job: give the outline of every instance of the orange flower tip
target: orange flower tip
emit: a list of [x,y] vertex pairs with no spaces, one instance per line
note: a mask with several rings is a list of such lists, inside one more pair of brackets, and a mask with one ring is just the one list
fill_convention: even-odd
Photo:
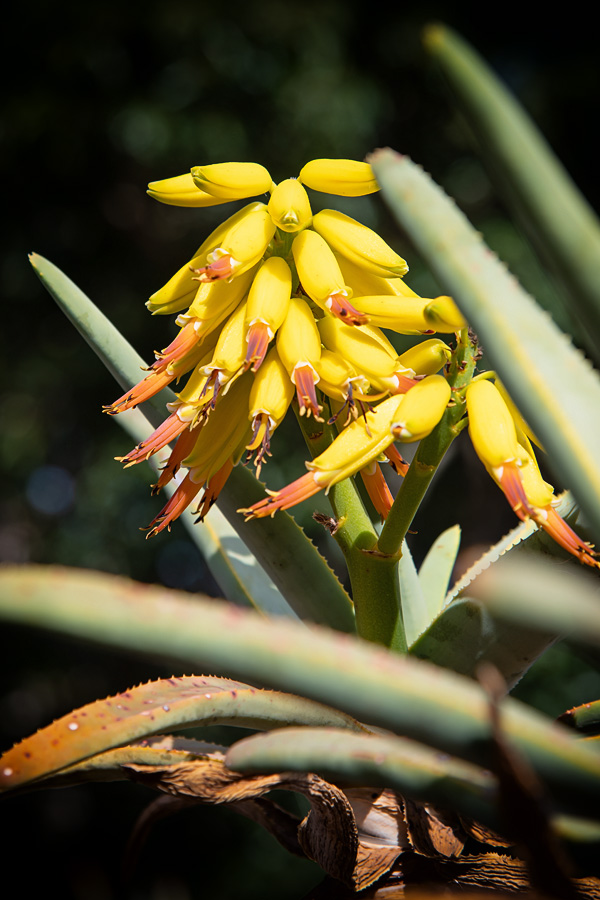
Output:
[[325,306],[334,316],[350,326],[358,326],[368,324],[370,317],[355,308],[344,294],[340,293],[330,294],[325,303]]
[[234,273],[234,269],[240,264],[228,253],[214,251],[208,258],[208,263],[206,266],[199,268],[190,267],[195,277],[192,279],[204,283],[211,283],[216,281],[230,279]]

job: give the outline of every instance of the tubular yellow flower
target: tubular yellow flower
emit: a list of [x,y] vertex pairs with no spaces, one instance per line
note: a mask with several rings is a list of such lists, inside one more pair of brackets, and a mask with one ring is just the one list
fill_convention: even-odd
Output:
[[246,323],[247,301],[240,304],[224,325],[219,335],[211,361],[204,367],[203,372],[208,378],[214,392],[211,405],[214,409],[218,395],[222,388],[244,371],[247,348],[246,337]]
[[250,426],[246,414],[252,377],[244,374],[233,386],[226,403],[219,404],[214,413],[198,431],[192,451],[181,463],[190,471],[165,506],[150,524],[148,538],[167,528],[190,505],[200,490],[205,486],[205,494],[199,511],[201,519],[215,501],[233,466],[239,459],[247,442]]
[[[500,379],[496,377],[494,383],[510,411],[517,428],[517,431],[521,431],[525,435],[529,441],[533,442],[536,446],[543,450],[542,445],[520,413]],[[520,436],[519,441],[523,443]]]
[[466,322],[452,298],[448,296],[441,296],[433,300],[429,301],[425,309],[425,318],[433,329],[438,332],[443,333],[455,332],[467,326]]
[[184,324],[193,319],[197,319],[206,324],[202,330],[208,329],[209,322],[211,332],[235,310],[248,291],[256,272],[254,266],[231,282],[219,281],[200,284],[193,301],[186,313],[180,315],[176,320],[178,324]]
[[319,384],[320,390],[332,399],[342,402],[344,406],[348,405],[350,415],[354,417],[358,414],[355,407],[355,400],[370,402],[380,398],[376,396],[366,397],[371,385],[363,375],[358,374],[355,368],[338,353],[324,348],[316,365],[317,371],[320,377]]
[[451,396],[450,386],[444,377],[435,373],[426,377],[409,390],[404,396],[403,402],[398,408],[396,420],[392,424],[391,429],[395,439],[406,442],[410,442],[420,440],[428,435],[439,422],[447,406]]
[[158,314],[178,311],[192,304],[199,288],[198,281],[194,276],[193,270],[206,265],[209,252],[218,246],[235,225],[243,220],[248,214],[264,207],[264,204],[254,202],[248,205],[231,216],[213,231],[197,250],[193,258],[189,261],[160,289],[152,295],[146,305],[152,314]]
[[384,277],[373,274],[340,253],[334,252],[346,284],[352,289],[354,296],[373,295],[382,295],[412,297],[419,297],[399,276],[390,276]]
[[450,360],[451,354],[450,347],[438,338],[433,338],[428,340],[422,341],[400,355],[399,360],[406,367],[413,370],[418,375],[431,375],[436,373]]
[[312,228],[321,235],[334,250],[371,274],[386,277],[393,275],[402,276],[408,272],[408,265],[377,233],[348,216],[334,210],[323,210],[313,217]]
[[192,207],[209,207],[226,203],[227,199],[219,198],[199,189],[193,179],[190,172],[182,175],[149,183],[147,193],[154,199],[164,204],[169,205]]
[[306,164],[302,169],[298,180],[312,189],[322,192],[354,197],[361,196],[378,191],[379,187],[370,164],[353,160],[337,159],[315,159]]
[[395,441],[390,427],[397,417],[397,410],[405,398],[391,397],[367,412],[365,416],[356,419],[344,429],[325,451],[306,465],[310,471],[282,490],[273,493],[267,498],[240,512],[245,513],[247,519],[272,515],[279,509],[286,509],[324,489],[328,492],[332,485],[354,474],[377,459]]
[[413,371],[403,366],[399,361],[397,356],[392,357],[386,348],[370,334],[361,328],[350,328],[332,317],[325,317],[318,322],[318,329],[325,346],[340,355],[354,367],[358,373],[363,374],[378,392],[402,393],[408,390],[415,384]]
[[248,209],[243,217],[236,221],[222,238],[222,245],[213,247],[212,251],[207,254],[206,264],[192,271],[200,282],[209,282],[221,279],[229,279],[246,271],[254,266],[263,256],[275,233],[276,227],[269,214],[266,205],[260,204],[258,208]]
[[222,163],[211,165],[192,167],[191,176],[196,187],[221,201],[241,199],[259,195],[268,192],[272,186],[272,179],[267,169],[261,165],[254,163]]
[[309,199],[305,189],[296,178],[290,178],[280,183],[274,188],[268,206],[269,213],[278,228],[287,233],[293,233],[300,230],[308,225],[312,217],[312,212]]
[[292,277],[289,265],[280,257],[270,257],[260,267],[250,290],[246,309],[247,349],[245,364],[255,372],[259,369],[267,351],[268,345],[287,316],[291,297]]
[[469,418],[469,432],[475,451],[485,465],[493,470],[501,469],[508,465],[516,466],[520,451],[514,422],[509,410],[496,387],[489,380],[473,381],[468,387],[466,393],[467,410]]
[[471,383],[466,392],[470,434],[475,450],[490,474],[503,491],[515,513],[522,520],[532,519],[552,536],[554,540],[583,563],[600,568],[591,545],[581,539],[560,516],[553,507],[553,489],[542,478],[533,453],[517,441],[517,430],[509,409],[495,386],[489,380]]
[[271,456],[270,443],[273,433],[285,416],[294,394],[294,387],[279,357],[276,348],[272,348],[254,379],[249,399],[249,415],[252,425],[252,437],[246,448],[249,452],[246,460],[251,459],[253,452],[257,451],[255,459],[257,477],[259,477],[262,465],[266,462],[265,456]]
[[307,303],[300,298],[294,297],[290,302],[288,313],[277,334],[277,349],[281,360],[295,386],[301,415],[313,415],[315,419],[320,420],[321,407],[318,402],[315,387],[319,379],[316,366],[321,355],[321,340],[313,315]]
[[293,241],[292,250],[299,278],[303,289],[318,306],[350,325],[364,324],[369,320],[348,301],[352,293],[345,285],[341,271],[334,255],[326,241],[315,232],[307,229],[301,232]]
[[[424,298],[414,297],[381,295],[382,296],[361,296],[357,301],[368,317],[371,324],[383,328],[404,334],[431,334],[434,330],[425,315],[427,306],[431,301]],[[448,330],[455,331],[454,326]]]

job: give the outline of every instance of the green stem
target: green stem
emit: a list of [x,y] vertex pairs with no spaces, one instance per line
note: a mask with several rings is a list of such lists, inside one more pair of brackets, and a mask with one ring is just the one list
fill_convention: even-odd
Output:
[[422,440],[398,493],[380,536],[378,544],[379,551],[383,554],[394,556],[398,554],[415,515],[442,459],[453,441],[464,427],[461,421],[465,411],[464,388],[472,379],[477,357],[476,343],[471,342],[465,329],[460,335],[448,367],[448,380],[453,392],[453,405],[448,407],[439,423],[429,436]]
[[[377,535],[353,479],[348,478],[333,486],[328,495],[335,517],[331,532],[345,557],[351,584],[355,609],[357,634],[362,638],[402,652],[407,650],[403,627],[399,627],[400,608],[397,566],[399,555],[381,555],[377,549]],[[298,416],[299,423],[312,456],[317,456],[329,446],[338,434],[332,426]]]

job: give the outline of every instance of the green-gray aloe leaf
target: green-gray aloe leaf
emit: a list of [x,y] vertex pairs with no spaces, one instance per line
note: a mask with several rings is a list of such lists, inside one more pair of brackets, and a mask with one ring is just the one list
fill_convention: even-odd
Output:
[[409,797],[452,809],[494,828],[501,827],[496,806],[497,783],[493,775],[477,766],[437,752],[422,744],[399,737],[372,735],[347,734],[339,728],[287,728],[246,738],[231,746],[226,756],[226,764],[232,769],[246,773],[267,773],[281,771],[310,771],[336,783],[390,787]]
[[402,545],[402,554],[398,566],[398,576],[399,580],[402,614],[407,645],[410,646],[426,628],[430,621],[425,598],[415,565],[407,544],[405,540]]
[[556,639],[545,630],[508,624],[495,618],[485,606],[476,600],[462,598],[454,601],[439,614],[429,627],[410,647],[411,655],[434,663],[466,676],[475,677],[478,665],[485,661],[491,663],[500,671],[509,689],[515,685],[535,661]]
[[[464,592],[477,594],[477,578],[500,559],[543,553],[548,566],[556,566],[558,553],[560,569],[579,574],[579,566],[574,559],[562,560],[564,551],[542,530],[532,522],[522,522],[491,548],[459,579],[446,596],[443,609],[409,650],[412,654],[471,677],[475,676],[478,664],[485,661],[493,663],[499,670],[510,688],[516,684],[532,664],[555,640],[561,633],[560,629],[554,632],[533,622],[526,623],[508,622],[495,616],[477,600],[460,598]],[[571,496],[565,492],[558,502],[557,511],[569,520],[576,516],[577,509]]]
[[[269,616],[278,615],[298,618],[296,614],[218,507],[214,505],[209,511],[201,527],[196,524],[197,516],[190,507],[179,517],[200,550],[209,568],[228,600],[243,606],[251,606]],[[118,423],[132,438],[136,444],[145,439],[152,431],[152,425],[138,407],[117,416]],[[148,462],[156,473],[166,463],[170,451],[166,448],[157,452]],[[165,487],[166,496],[171,496],[180,480],[178,475],[175,480]]]
[[600,415],[600,378],[591,365],[500,263],[455,204],[421,168],[391,150],[378,150],[370,158],[384,196],[398,221],[407,231],[436,275],[444,290],[453,294],[461,310],[482,341],[486,356],[547,451],[552,465],[572,490],[596,535],[600,540]]
[[503,192],[516,214],[524,217],[545,257],[559,273],[569,292],[571,304],[570,312],[575,311],[583,325],[577,332],[595,359],[600,362],[600,224],[596,215],[524,110],[477,53],[458,35],[448,28],[435,25],[425,31],[425,46],[439,65],[458,99],[470,125],[481,145],[483,158],[490,161],[501,178]]
[[469,592],[484,604],[494,617],[520,627],[531,627],[550,634],[565,636],[579,642],[600,646],[600,580],[591,573],[565,568],[560,562],[546,557],[518,556],[503,559],[488,569],[470,585]]
[[460,527],[456,525],[449,528],[440,535],[432,545],[420,567],[418,575],[427,608],[428,618],[428,623],[432,621],[443,608],[448,587],[460,545]]
[[260,690],[244,683],[215,677],[191,676],[148,682],[109,698],[96,701],[71,712],[17,744],[1,757],[1,766],[5,778],[3,787],[16,787],[48,776],[112,748],[153,735],[200,725],[234,725],[245,728],[262,729],[279,728],[286,725],[333,726],[365,732],[365,728],[349,716],[304,698],[278,692]]
[[582,734],[596,736],[600,735],[600,700],[589,702],[568,710],[559,717],[559,721],[572,727]]
[[[256,594],[253,598],[254,605],[260,606],[260,591],[274,602],[271,580],[298,615],[344,631],[354,631],[354,619],[351,601],[335,575],[302,530],[287,513],[278,514],[276,525],[269,519],[260,519],[246,525],[236,510],[241,506],[249,506],[264,496],[263,488],[250,472],[239,466],[234,469],[223,490],[220,499],[221,510],[244,544],[257,559],[268,575],[264,579],[258,569],[253,572]],[[127,389],[137,382],[144,364],[142,359],[115,327],[85,294],[59,269],[41,256],[33,253],[30,258],[34,270],[51,295],[123,388]],[[218,561],[214,574],[227,578],[231,565],[223,559],[224,549],[218,537],[215,544],[209,532],[197,538],[191,531],[206,559]],[[146,416],[155,428],[165,419],[165,402],[176,398],[168,388],[144,404]],[[240,592],[236,574],[231,585],[228,580],[222,586],[233,598]],[[306,571],[311,571],[311,591],[304,590]],[[244,556],[244,551],[236,544],[237,557]]]
[[[492,747],[488,702],[480,686],[471,680],[412,657],[398,655],[354,637],[282,619],[267,620],[247,609],[198,600],[182,593],[144,585],[106,574],[45,567],[6,567],[0,571],[0,615],[5,619],[58,631],[81,639],[145,653],[198,670],[226,673],[232,677],[305,696],[334,707],[361,721],[382,727],[484,767],[491,765]],[[559,810],[592,817],[600,802],[600,756],[574,739],[567,729],[551,722],[547,717],[509,697],[502,704],[502,727],[507,737],[530,762],[552,794]]]

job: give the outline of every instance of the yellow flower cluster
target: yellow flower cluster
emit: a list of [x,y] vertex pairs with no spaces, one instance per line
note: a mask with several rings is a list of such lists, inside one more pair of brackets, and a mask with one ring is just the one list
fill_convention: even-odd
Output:
[[[176,441],[154,489],[157,493],[183,467],[189,470],[166,505],[150,525],[150,536],[164,530],[203,492],[198,509],[200,520],[215,501],[233,467],[244,457],[253,459],[258,475],[271,451],[271,440],[295,396],[300,414],[320,420],[326,404],[341,431],[328,449],[307,465],[308,474],[244,512],[248,518],[270,515],[359,472],[380,516],[387,516],[393,500],[378,463],[386,459],[402,475],[408,469],[393,442],[416,441],[429,434],[441,419],[452,392],[440,371],[450,358],[450,347],[433,333],[451,334],[467,327],[451,297],[421,298],[403,282],[408,264],[372,230],[338,211],[325,209],[313,215],[306,188],[342,196],[362,197],[379,189],[370,165],[352,160],[317,159],[306,164],[298,176],[275,184],[266,168],[255,163],[227,163],[195,167],[188,174],[149,184],[149,194],[162,203],[194,207],[212,206],[269,194],[268,203],[254,200],[233,214],[210,234],[194,255],[146,304],[153,314],[178,314],[179,334],[157,357],[146,378],[105,409],[112,415],[136,406],[186,374],[188,378],[163,425],[120,460],[130,466]],[[490,415],[484,396],[498,389],[486,381],[473,383],[467,394],[473,442],[482,459],[521,517],[531,516],[585,562],[593,561],[589,546],[562,531],[541,481],[530,443],[522,430],[511,446],[489,457],[489,443],[504,415],[497,403]],[[427,337],[399,356],[382,329]]]

